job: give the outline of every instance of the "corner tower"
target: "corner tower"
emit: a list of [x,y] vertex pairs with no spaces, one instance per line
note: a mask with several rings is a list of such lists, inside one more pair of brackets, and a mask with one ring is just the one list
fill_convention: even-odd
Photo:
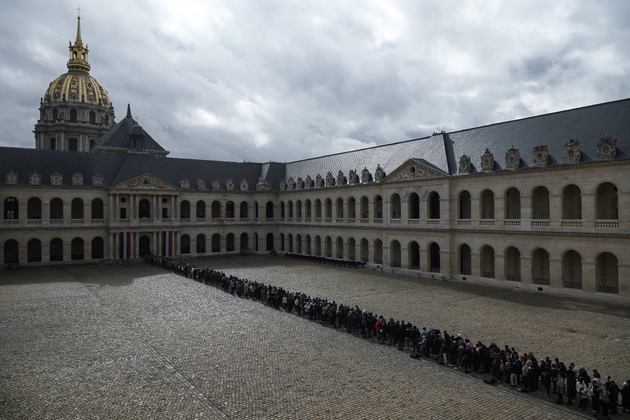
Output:
[[75,43],[70,42],[69,49],[70,56],[67,64],[68,72],[60,76],[51,83],[40,102],[40,115],[34,131],[35,135],[36,149],[42,149],[81,151],[89,151],[96,145],[96,140],[108,132],[114,125],[114,109],[107,92],[89,73],[90,67],[88,60],[88,46],[83,44],[81,33],[81,19],[79,14],[77,20],[77,31]]

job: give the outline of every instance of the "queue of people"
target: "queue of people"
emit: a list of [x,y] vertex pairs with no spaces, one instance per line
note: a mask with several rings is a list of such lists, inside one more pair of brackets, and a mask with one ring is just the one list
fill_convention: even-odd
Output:
[[268,306],[330,326],[367,339],[374,339],[381,345],[397,346],[399,351],[408,351],[412,357],[421,357],[434,360],[438,363],[467,373],[474,372],[492,377],[493,381],[501,381],[524,392],[542,391],[547,398],[556,395],[557,404],[575,405],[584,412],[590,407],[595,415],[616,414],[620,406],[623,413],[630,412],[630,380],[625,381],[620,388],[610,376],[604,379],[595,368],[589,373],[585,367],[577,367],[573,362],[567,366],[557,358],[551,360],[550,356],[539,360],[530,352],[521,354],[513,347],[505,345],[502,349],[493,342],[488,345],[435,328],[419,327],[403,320],[398,320],[370,312],[357,306],[353,307],[318,297],[312,297],[300,292],[291,292],[282,288],[247,279],[242,279],[222,272],[168,257],[146,255],[146,262],[242,298],[260,302]]

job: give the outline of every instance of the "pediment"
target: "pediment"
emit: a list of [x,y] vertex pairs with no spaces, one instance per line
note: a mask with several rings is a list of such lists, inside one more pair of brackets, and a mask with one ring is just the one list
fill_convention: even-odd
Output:
[[172,191],[174,192],[179,190],[171,184],[164,181],[148,173],[143,174],[117,184],[111,187],[111,189],[120,189],[149,190]]
[[448,174],[425,163],[415,159],[409,159],[385,177],[384,182],[397,182],[409,180],[413,180],[437,178],[442,178],[448,176]]

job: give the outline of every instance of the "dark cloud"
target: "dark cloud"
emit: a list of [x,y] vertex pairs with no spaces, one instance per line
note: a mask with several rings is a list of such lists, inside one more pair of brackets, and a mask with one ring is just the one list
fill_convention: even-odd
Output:
[[[628,80],[630,52],[630,3],[611,1],[550,2],[541,0],[505,2],[422,2],[346,3],[319,1],[183,1],[178,3],[112,0],[106,8],[96,3],[82,6],[83,39],[90,47],[91,74],[108,90],[119,119],[125,116],[127,102],[146,130],[174,156],[243,161],[286,161],[430,135],[433,131],[461,129],[630,96]],[[66,70],[68,40],[74,40],[76,25],[75,3],[28,0],[5,4],[0,19],[0,144],[32,148],[38,104],[49,83]]]

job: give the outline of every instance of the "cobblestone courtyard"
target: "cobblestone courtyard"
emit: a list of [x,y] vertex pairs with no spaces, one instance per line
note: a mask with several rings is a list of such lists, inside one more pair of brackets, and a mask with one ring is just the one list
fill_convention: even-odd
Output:
[[[569,419],[586,417],[574,407],[561,407],[541,395],[525,395],[503,385],[487,386],[478,374],[467,375],[424,359],[412,360],[407,353],[284,313],[141,263],[119,265],[69,265],[0,272],[0,419],[70,418],[249,419],[283,418],[298,419]],[[199,258],[196,263],[292,290],[320,296],[427,327],[435,327],[476,340],[514,346],[520,351],[533,351],[537,357],[551,356],[611,375],[619,384],[630,377],[630,311],[628,307],[466,284],[433,281],[371,271],[331,267],[266,256]],[[630,418],[629,414],[618,414],[617,418]]]

